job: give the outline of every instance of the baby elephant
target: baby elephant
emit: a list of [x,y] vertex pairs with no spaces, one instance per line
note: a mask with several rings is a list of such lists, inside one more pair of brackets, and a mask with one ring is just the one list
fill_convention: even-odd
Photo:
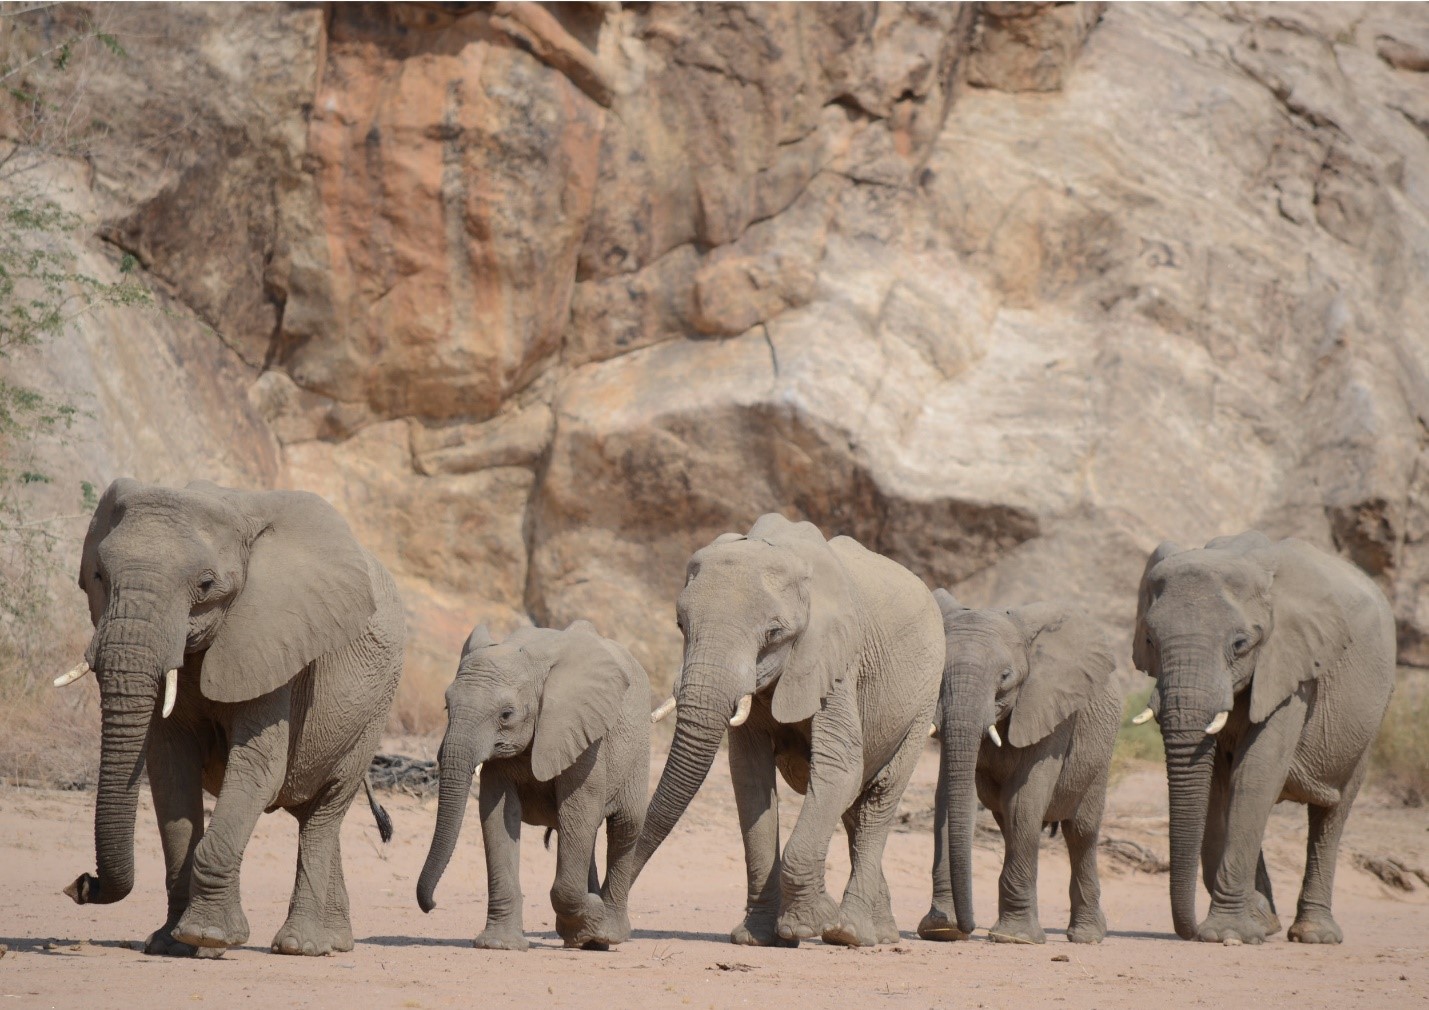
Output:
[[933,592],[944,615],[947,650],[938,721],[943,739],[936,806],[932,907],[918,927],[919,936],[932,940],[962,940],[973,931],[971,852],[977,799],[992,812],[1005,840],[1004,866],[999,881],[999,917],[989,936],[996,941],[1044,943],[1046,937],[1038,921],[1036,891],[1040,833],[1044,825],[1061,823],[1072,862],[1070,942],[1098,943],[1106,933],[1095,857],[1109,766],[1121,713],[1121,698],[1111,678],[1116,663],[1105,640],[1083,613],[1057,604],[1036,603],[1012,610],[975,610],[962,607],[945,590]]
[[[623,647],[598,635],[591,624],[579,620],[563,631],[523,627],[497,645],[483,625],[475,628],[464,647],[456,678],[446,693],[448,727],[440,749],[439,809],[432,844],[417,886],[418,903],[425,912],[434,908],[434,890],[454,851],[473,775],[481,767],[479,802],[488,881],[488,923],[473,945],[490,949],[525,950],[519,870],[520,823],[555,829],[558,834],[557,872],[551,892],[557,931],[569,948],[604,949],[629,937],[627,902],[635,843],[642,828],[648,790],[650,720],[648,675]],[[602,887],[594,858],[597,829],[608,820],[607,873]]]

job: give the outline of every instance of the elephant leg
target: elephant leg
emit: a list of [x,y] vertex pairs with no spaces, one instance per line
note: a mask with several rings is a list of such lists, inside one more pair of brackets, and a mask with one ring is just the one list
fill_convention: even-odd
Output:
[[943,939],[957,931],[954,905],[948,844],[948,814],[945,791],[942,787],[947,773],[944,748],[939,747],[938,787],[934,789],[935,798],[933,836],[932,895],[930,909],[920,921],[917,932],[925,939]]
[[926,746],[926,717],[918,721],[888,763],[864,790],[845,819],[849,839],[851,874],[841,902],[839,925],[823,933],[824,942],[853,946],[865,946],[896,942],[899,935],[882,866],[883,853],[898,805],[919,756]]
[[167,912],[164,924],[147,938],[144,950],[147,955],[220,957],[223,948],[202,948],[176,940],[171,933],[190,902],[190,881],[195,850],[204,832],[202,793],[202,769],[206,755],[200,738],[185,726],[165,725],[152,727],[148,744],[147,755],[151,793],[158,822],[166,869]]
[[1267,923],[1260,906],[1260,897],[1255,888],[1256,869],[1261,859],[1261,847],[1269,814],[1283,787],[1303,719],[1304,704],[1295,699],[1261,725],[1253,727],[1230,771],[1226,809],[1225,842],[1220,862],[1210,886],[1211,902],[1207,917],[1197,928],[1198,939],[1208,942],[1239,941],[1252,944],[1262,943],[1267,933]]
[[790,946],[798,943],[780,937],[777,931],[780,896],[779,822],[773,740],[763,729],[747,725],[729,732],[729,762],[745,855],[747,875],[747,898],[744,919],[731,930],[730,939],[735,945]]
[[851,693],[836,692],[828,701],[827,707],[813,717],[809,782],[802,810],[783,852],[781,872],[781,910],[776,926],[779,937],[787,941],[813,938],[840,924],[840,909],[825,889],[825,868],[831,837],[842,815],[859,795],[862,784],[862,735]]
[[1106,919],[1100,904],[1100,888],[1097,859],[1097,852],[1100,824],[1103,814],[1107,781],[1105,770],[1078,803],[1073,817],[1061,822],[1071,866],[1071,875],[1069,887],[1070,917],[1067,933],[1068,941],[1076,943],[1100,943],[1106,935]]
[[249,937],[249,926],[241,907],[239,881],[243,854],[259,816],[276,800],[285,774],[289,735],[288,722],[273,709],[287,706],[286,692],[274,692],[268,705],[247,707],[230,727],[231,744],[222,784],[206,831],[195,847],[192,861],[190,903],[173,932],[174,939],[196,946],[220,948],[244,944]]
[[474,946],[487,949],[526,950],[529,945],[524,935],[519,868],[521,821],[521,803],[514,785],[497,770],[486,767],[480,776],[479,803],[483,845],[487,869],[488,897],[487,921],[484,930],[474,939]]
[[604,903],[599,892],[598,877],[593,890],[591,881],[596,839],[602,817],[602,810],[588,790],[581,790],[561,800],[558,809],[558,828],[556,873],[550,896],[556,916],[556,929],[567,947],[604,950],[610,945],[604,935]]
[[1341,835],[1352,805],[1365,776],[1368,760],[1368,750],[1357,765],[1350,780],[1342,790],[1339,802],[1331,807],[1308,805],[1308,836],[1306,865],[1295,920],[1287,934],[1289,940],[1304,943],[1340,943],[1343,939],[1342,931],[1332,916],[1332,896],[1337,857]]
[[1265,924],[1267,937],[1280,931],[1281,924],[1274,905],[1272,887],[1265,861],[1263,848],[1258,857],[1255,881],[1255,894],[1251,897],[1255,904],[1255,913]]
[[1042,761],[1020,770],[1004,784],[1001,797],[1003,811],[998,821],[1004,837],[1004,864],[999,880],[999,918],[989,933],[989,938],[998,942],[1025,943],[1045,943],[1045,934],[1038,920],[1037,887],[1038,863],[1043,822],[1060,769],[1060,762]]
[[620,805],[606,820],[606,874],[603,886],[597,883],[594,889],[599,893],[605,905],[600,940],[608,945],[618,944],[629,938],[628,893],[636,845],[643,821],[643,808],[630,809],[636,804]]
[[296,877],[287,918],[272,940],[271,949],[274,953],[315,956],[352,949],[353,941],[347,914],[346,890],[341,868],[340,833],[343,817],[350,807],[358,782],[342,784],[334,783],[323,789],[315,799],[293,811],[299,825]]

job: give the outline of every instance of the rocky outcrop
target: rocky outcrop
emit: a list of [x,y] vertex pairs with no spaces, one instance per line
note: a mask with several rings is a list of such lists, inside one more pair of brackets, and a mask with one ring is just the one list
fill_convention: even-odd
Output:
[[[123,83],[97,100],[115,125],[92,180],[106,240],[133,252],[190,323],[185,341],[211,334],[228,397],[207,414],[214,431],[242,422],[273,447],[234,467],[233,479],[313,488],[334,500],[403,582],[416,635],[400,710],[409,725],[432,719],[469,624],[589,620],[630,647],[662,685],[679,659],[672,604],[691,550],[771,509],[855,536],[975,605],[1073,595],[1124,642],[1144,556],[1163,537],[1191,543],[1250,526],[1309,538],[1366,566],[1394,601],[1405,662],[1429,664],[1429,314],[1423,298],[1429,242],[1429,19],[1415,6],[957,4],[953,5],[502,5],[139,8]],[[92,454],[86,473],[208,474],[204,452],[158,468],[116,448]],[[157,409],[138,407],[132,424],[161,424]],[[145,328],[153,348],[177,337]]]

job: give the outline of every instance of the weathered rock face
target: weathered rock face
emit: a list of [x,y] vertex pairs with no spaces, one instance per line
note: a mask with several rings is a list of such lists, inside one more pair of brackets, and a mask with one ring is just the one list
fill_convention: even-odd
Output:
[[[1417,6],[1175,6],[1028,4],[495,6],[483,7],[143,7],[123,82],[102,99],[115,137],[93,160],[104,235],[135,253],[163,291],[213,328],[225,401],[204,408],[213,432],[247,424],[274,448],[234,464],[231,479],[306,487],[328,495],[401,579],[415,634],[401,718],[431,721],[468,626],[593,619],[667,683],[680,655],[672,605],[690,551],[772,509],[856,536],[975,605],[1074,596],[1125,641],[1145,553],[1164,537],[1190,543],[1251,526],[1335,548],[1373,573],[1396,606],[1404,662],[1429,664],[1429,15]],[[200,449],[176,467],[113,446],[88,461],[90,477],[208,475],[214,466]],[[96,349],[53,371],[72,386]],[[146,347],[181,339],[141,322]],[[159,411],[138,407],[133,425],[164,424]],[[188,132],[142,146],[170,120]]]

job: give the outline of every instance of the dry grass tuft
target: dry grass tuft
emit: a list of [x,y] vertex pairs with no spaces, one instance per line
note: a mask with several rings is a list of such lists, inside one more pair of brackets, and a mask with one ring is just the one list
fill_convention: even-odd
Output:
[[1400,799],[1406,806],[1419,807],[1429,801],[1429,675],[1422,671],[1401,670],[1398,683],[1371,753],[1370,781]]
[[1164,763],[1165,757],[1161,735],[1157,723],[1153,720],[1139,726],[1133,725],[1130,720],[1146,708],[1152,690],[1150,686],[1132,693],[1125,701],[1122,720],[1114,748],[1111,767],[1111,781],[1115,782],[1138,765]]

